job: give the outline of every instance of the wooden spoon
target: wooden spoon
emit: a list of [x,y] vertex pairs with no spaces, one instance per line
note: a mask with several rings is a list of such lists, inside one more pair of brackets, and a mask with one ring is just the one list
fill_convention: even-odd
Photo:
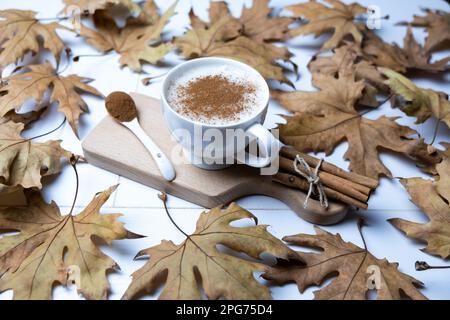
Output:
[[129,95],[124,92],[120,92],[116,91],[107,96],[105,100],[105,106],[108,112],[115,120],[123,125],[133,132],[134,134],[146,148],[152,156],[156,163],[163,177],[168,181],[172,181],[176,175],[175,170],[170,160],[145,132],[140,125],[138,119],[138,113],[133,99]]

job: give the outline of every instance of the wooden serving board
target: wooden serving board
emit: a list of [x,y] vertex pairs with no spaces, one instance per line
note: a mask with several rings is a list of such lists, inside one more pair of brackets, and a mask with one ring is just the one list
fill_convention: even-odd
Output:
[[[300,216],[307,221],[318,224],[333,224],[344,218],[348,209],[346,205],[330,201],[329,209],[325,209],[315,200],[310,199],[307,210],[302,207],[306,195],[302,192],[271,181],[271,176],[261,176],[258,169],[242,165],[237,165],[218,171],[210,171],[201,169],[187,163],[175,164],[176,178],[171,182],[165,181],[160,174],[153,159],[144,147],[130,131],[107,115],[92,131],[83,142],[84,155],[89,163],[128,178],[207,208],[230,203],[239,198],[250,195],[267,195],[281,200]],[[169,158],[177,144],[166,127],[159,100],[139,94],[130,94],[135,101],[139,114],[139,119],[142,127],[167,155]]]

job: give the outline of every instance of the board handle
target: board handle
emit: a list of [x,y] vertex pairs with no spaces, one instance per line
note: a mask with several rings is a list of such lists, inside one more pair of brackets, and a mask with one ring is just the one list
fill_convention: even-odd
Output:
[[314,199],[308,199],[308,204],[307,208],[304,208],[304,202],[306,199],[306,194],[300,190],[291,188],[278,183],[274,182],[268,177],[264,182],[260,184],[260,193],[278,199],[283,202],[298,215],[305,220],[313,224],[326,225],[336,224],[337,223],[344,219],[348,212],[349,206],[345,204],[329,199],[329,203],[328,208],[325,208],[320,205],[320,202]]

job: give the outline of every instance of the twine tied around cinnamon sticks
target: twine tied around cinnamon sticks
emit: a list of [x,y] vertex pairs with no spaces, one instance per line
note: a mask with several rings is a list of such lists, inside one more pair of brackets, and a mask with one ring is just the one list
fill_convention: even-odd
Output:
[[[328,200],[318,174],[320,167],[323,161],[321,158],[313,171],[309,165],[300,155],[296,155],[294,162],[294,167],[295,171],[306,179],[309,183],[309,187],[306,198],[303,204],[303,207],[306,208],[308,207],[308,201],[311,195],[318,193],[320,203],[322,207],[328,208]],[[297,166],[301,166],[303,170],[302,170]]]
[[[368,200],[372,191],[378,186],[378,180],[364,176],[351,172],[346,171],[330,163],[299,151],[292,147],[281,147],[279,161],[279,171],[273,175],[272,180],[292,188],[298,189],[307,192],[309,205],[314,195],[314,189],[323,190],[322,198],[325,195],[328,201],[332,199],[363,209],[368,209]],[[309,166],[300,165],[296,165],[296,160],[299,156]],[[317,192],[320,200],[321,192]],[[312,172],[311,167],[317,169]],[[323,205],[321,200],[320,205]],[[319,181],[321,186],[319,187]]]

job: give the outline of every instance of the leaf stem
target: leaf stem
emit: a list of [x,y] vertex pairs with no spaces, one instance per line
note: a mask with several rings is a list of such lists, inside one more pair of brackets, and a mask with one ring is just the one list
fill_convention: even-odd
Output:
[[163,73],[155,76],[147,77],[146,77],[141,80],[142,84],[146,86],[150,84],[153,80],[160,78],[166,75],[168,73],[166,72]]
[[78,172],[76,166],[78,161],[80,157],[73,154],[72,155],[70,159],[70,163],[75,173],[76,181],[76,186],[75,193],[72,205],[70,210],[69,215],[72,215],[77,199],[78,195],[79,187],[79,177]]
[[9,148],[10,147],[26,142],[30,141],[34,139],[40,138],[50,134],[56,131],[62,127],[65,123],[67,119],[68,118],[64,117],[63,121],[55,128],[45,133],[26,139],[21,140],[17,142],[11,144],[7,146],[2,149],[0,149],[0,153],[1,152]]
[[77,62],[83,57],[102,57],[110,54],[114,52],[114,51],[111,50],[111,51],[105,53],[99,54],[85,54],[76,56],[71,59],[75,62]]
[[184,235],[188,238],[190,239],[190,236],[179,227],[170,214],[168,210],[166,202],[167,200],[167,195],[164,193],[158,195],[159,198],[163,203],[165,211],[172,224]]
[[[378,102],[378,105],[374,107],[366,106],[371,108],[361,113],[360,115],[364,115],[373,110],[375,110],[379,108],[392,98],[392,97],[394,94],[392,93],[384,99]],[[365,106],[363,105],[359,105],[363,107]]]
[[73,18],[70,16],[65,16],[61,17],[52,17],[40,18],[34,19],[40,22],[43,21],[50,21],[54,20],[61,21],[67,20]]
[[436,122],[433,134],[432,142],[431,140],[430,145],[434,145],[432,144],[434,143],[438,133],[440,122],[440,120],[438,119],[436,119]]
[[450,269],[450,266],[430,266],[427,262],[423,261],[416,261],[415,266],[416,271],[423,271],[431,269]]
[[365,224],[365,220],[363,218],[359,218],[357,223],[358,231],[363,242],[364,247],[365,251],[367,251],[367,247],[366,242],[364,236],[362,232],[362,228]]
[[[56,73],[58,76],[66,71],[71,64],[72,60],[71,58],[72,54],[72,52],[70,48],[66,48],[65,53],[66,51],[66,55],[67,61],[66,59],[66,64],[62,70],[58,70],[57,71]],[[59,65],[58,68],[59,69]]]
[[[369,19],[366,17],[356,17],[352,20],[354,21],[361,22],[365,22],[369,21]],[[371,18],[370,20],[389,20],[390,17],[387,13],[387,15],[377,18]]]

